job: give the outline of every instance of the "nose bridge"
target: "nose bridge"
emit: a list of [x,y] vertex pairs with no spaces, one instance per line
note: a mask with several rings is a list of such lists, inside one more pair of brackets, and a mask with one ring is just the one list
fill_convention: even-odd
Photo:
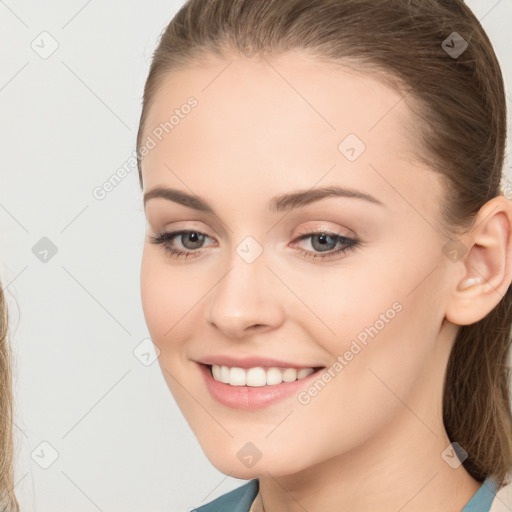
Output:
[[267,267],[268,260],[262,246],[252,237],[246,237],[234,248],[226,262],[225,270],[211,292],[208,314],[208,320],[227,335],[235,337],[244,335],[246,329],[256,325],[275,327],[282,319],[282,303],[277,299],[275,283],[269,282],[276,279]]

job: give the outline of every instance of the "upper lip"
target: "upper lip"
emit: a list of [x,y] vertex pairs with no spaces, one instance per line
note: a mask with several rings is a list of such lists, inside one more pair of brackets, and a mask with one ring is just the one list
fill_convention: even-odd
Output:
[[243,368],[246,369],[256,367],[272,367],[295,368],[299,369],[304,368],[324,368],[320,365],[315,365],[295,363],[287,361],[264,357],[258,357],[256,356],[240,358],[226,355],[210,355],[196,361],[196,362],[207,365],[214,365]]

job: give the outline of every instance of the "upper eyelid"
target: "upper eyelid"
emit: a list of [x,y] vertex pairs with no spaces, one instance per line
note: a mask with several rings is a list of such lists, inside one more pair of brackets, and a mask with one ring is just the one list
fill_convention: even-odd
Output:
[[[356,236],[355,232],[347,227],[330,227],[321,225],[318,227],[303,227],[297,230],[300,232],[295,236],[299,236],[303,234],[322,233],[328,233],[346,236],[347,238],[351,236]],[[199,227],[197,228],[188,224],[182,227],[161,228],[153,227],[153,231],[160,234],[164,234],[180,232],[196,232],[212,238],[216,237],[217,235],[210,236],[203,228]],[[327,221],[308,221],[311,222],[316,222],[321,223]]]

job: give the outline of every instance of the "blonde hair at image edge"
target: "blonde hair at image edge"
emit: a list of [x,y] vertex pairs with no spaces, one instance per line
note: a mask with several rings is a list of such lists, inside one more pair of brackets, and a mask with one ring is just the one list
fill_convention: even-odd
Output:
[[8,336],[8,313],[3,289],[0,282],[0,510],[3,512],[19,512],[19,506],[14,491],[13,444],[13,406],[11,360],[11,351]]
[[[417,156],[442,175],[446,184],[442,221],[448,233],[459,234],[469,231],[476,214],[486,202],[500,194],[506,137],[506,103],[502,73],[490,40],[472,11],[461,0],[397,0],[376,2],[372,0],[285,0],[261,2],[250,0],[190,0],[183,5],[163,32],[154,54],[145,87],[136,148],[140,184],[142,188],[141,155],[145,118],[162,81],[170,72],[193,66],[209,55],[226,58],[233,54],[250,58],[297,49],[313,52],[315,56],[328,62],[339,62],[376,75],[400,92],[407,91],[406,101],[422,121],[418,129],[420,143]],[[463,464],[469,475],[482,482],[491,475],[500,487],[508,484],[512,465],[512,427],[509,356],[512,319],[512,286],[494,309],[478,322],[460,327],[449,359],[443,391],[443,421],[450,440],[458,442],[469,453]],[[456,27],[458,33],[470,40],[468,48],[455,59],[440,47],[448,35],[446,27]],[[431,42],[439,49],[433,52]],[[384,53],[381,48],[392,48]]]

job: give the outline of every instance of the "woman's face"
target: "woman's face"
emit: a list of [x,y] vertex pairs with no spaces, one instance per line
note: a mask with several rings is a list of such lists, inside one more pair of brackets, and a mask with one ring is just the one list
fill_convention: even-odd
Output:
[[[232,57],[229,62],[213,61],[168,75],[151,106],[142,139],[148,150],[142,164],[144,189],[147,232],[141,268],[141,289],[144,312],[150,334],[160,353],[159,362],[168,386],[210,461],[220,470],[239,478],[251,478],[269,471],[274,475],[291,474],[336,456],[363,449],[396,449],[396,432],[407,430],[407,443],[420,442],[441,427],[439,403],[443,371],[456,326],[443,320],[454,266],[442,251],[446,240],[437,229],[443,189],[438,175],[414,161],[413,116],[399,94],[376,80],[295,52],[263,62]],[[161,244],[151,242],[151,237],[182,230],[192,233],[170,237]],[[215,370],[218,378],[230,377],[231,383],[215,382],[206,363],[229,368]],[[308,375],[308,369],[324,368],[294,382],[271,383]],[[326,189],[348,190],[354,193],[326,193]],[[178,258],[168,250],[185,251]]]

